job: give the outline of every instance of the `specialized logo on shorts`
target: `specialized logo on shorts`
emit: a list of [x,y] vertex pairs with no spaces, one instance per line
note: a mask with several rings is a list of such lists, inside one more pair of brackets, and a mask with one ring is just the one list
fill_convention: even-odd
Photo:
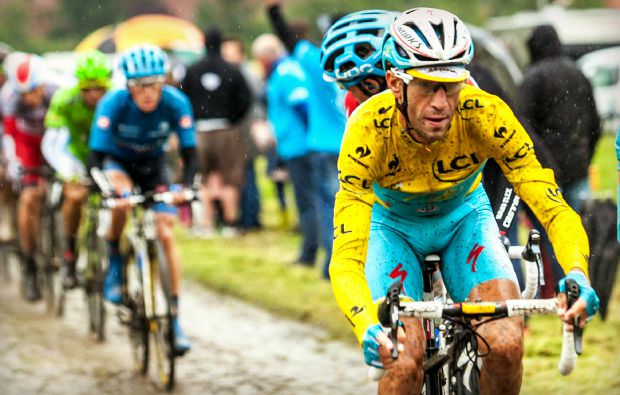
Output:
[[102,129],[106,129],[110,127],[111,121],[109,117],[105,116],[101,115],[103,116],[99,116],[97,120],[97,126]]
[[408,274],[406,270],[403,270],[403,266],[400,262],[389,275],[389,277],[393,279],[397,279],[398,278],[403,284]]
[[470,252],[470,253],[467,260],[467,264],[471,264],[471,268],[472,272],[476,272],[476,265],[478,258],[482,252],[485,247],[476,243]]
[[192,120],[191,116],[187,115],[184,116],[179,119],[179,123],[180,127],[186,129],[191,127],[192,125]]

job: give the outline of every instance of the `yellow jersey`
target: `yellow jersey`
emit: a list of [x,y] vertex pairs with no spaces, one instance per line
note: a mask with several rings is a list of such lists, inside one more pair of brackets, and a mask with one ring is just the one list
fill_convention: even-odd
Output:
[[415,142],[403,124],[392,93],[388,90],[370,98],[354,111],[347,124],[338,163],[340,188],[336,196],[334,220],[334,246],[330,269],[332,286],[338,304],[351,324],[359,342],[368,326],[378,323],[376,311],[364,274],[370,226],[371,209],[374,204],[380,204],[402,216],[440,215],[447,210],[458,208],[464,197],[478,187],[482,178],[481,171],[487,159],[492,158],[497,162],[521,199],[531,208],[546,230],[553,245],[557,257],[565,272],[577,267],[587,274],[589,243],[580,218],[566,203],[555,181],[552,169],[543,169],[536,157],[532,141],[507,104],[497,97],[467,84],[461,92],[456,110],[448,132],[443,139],[426,145]]

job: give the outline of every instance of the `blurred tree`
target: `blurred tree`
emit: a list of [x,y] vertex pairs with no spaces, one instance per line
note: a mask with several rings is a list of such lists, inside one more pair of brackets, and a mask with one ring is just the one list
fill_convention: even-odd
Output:
[[19,48],[20,44],[28,41],[28,28],[27,19],[28,10],[26,5],[21,0],[8,0],[4,5],[0,6],[0,42],[6,42],[14,48]]
[[119,22],[128,17],[127,3],[122,0],[107,0],[103,2],[100,0],[59,0],[58,6],[55,12],[56,24],[50,33],[50,38],[54,39],[61,38],[67,38],[76,40],[76,43],[86,35],[99,28],[107,25]]
[[[42,15],[40,10],[35,13],[33,0],[0,0],[0,41],[5,41],[17,48],[28,50],[40,49],[47,50],[70,49],[86,35],[100,27],[120,22],[136,14],[166,11],[162,0],[57,0],[57,7],[47,15]],[[319,42],[322,34],[316,22],[320,16],[338,14],[364,9],[378,9],[405,10],[414,6],[428,6],[446,9],[458,15],[466,22],[482,26],[489,17],[512,14],[518,11],[532,10],[549,3],[561,2],[570,4],[570,8],[602,7],[605,0],[417,0],[413,3],[409,0],[357,0],[353,2],[326,0],[281,0],[286,18],[290,21],[307,21],[310,28],[309,39]],[[195,23],[202,29],[216,23],[225,34],[233,35],[241,38],[248,44],[259,34],[271,30],[267,20],[264,8],[264,0],[200,0],[195,15]],[[35,36],[31,24],[35,14],[53,24],[51,29],[43,38]],[[34,23],[42,21],[34,17]]]

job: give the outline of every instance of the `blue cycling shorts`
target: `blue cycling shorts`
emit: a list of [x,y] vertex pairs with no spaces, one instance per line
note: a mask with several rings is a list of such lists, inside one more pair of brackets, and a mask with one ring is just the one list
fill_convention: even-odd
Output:
[[[136,185],[140,187],[143,192],[155,190],[159,186],[164,186],[168,184],[166,179],[163,159],[157,158],[153,160],[141,162],[124,162],[114,158],[108,157],[104,160],[103,171],[120,171],[126,174]],[[157,213],[165,213],[173,215],[177,215],[177,210],[175,206],[161,202],[159,202],[150,207]]]
[[370,229],[370,235],[365,272],[373,299],[384,297],[389,286],[396,280],[403,281],[405,294],[418,301],[423,300],[423,283],[422,270],[425,256],[433,253],[441,256],[441,271],[446,288],[454,302],[464,301],[474,287],[489,280],[498,279],[509,279],[518,284],[510,259],[499,237],[499,231],[487,195],[481,185],[465,197],[463,203],[458,208],[442,214],[430,216],[399,216],[379,204],[373,205]]

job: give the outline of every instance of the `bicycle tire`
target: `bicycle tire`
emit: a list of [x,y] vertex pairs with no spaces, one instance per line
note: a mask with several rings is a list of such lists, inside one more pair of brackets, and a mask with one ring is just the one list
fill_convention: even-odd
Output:
[[460,395],[473,395],[479,393],[480,371],[481,358],[476,355],[477,346],[471,344],[478,341],[467,334],[462,334],[457,338],[453,352],[454,352],[449,368],[449,378],[448,382],[450,387],[449,394]]
[[148,369],[150,352],[149,339],[149,324],[146,316],[144,302],[144,294],[141,285],[140,271],[138,270],[137,257],[131,250],[127,255],[125,270],[125,292],[130,313],[129,322],[129,335],[134,365],[137,371],[143,375],[147,375]]
[[167,259],[163,251],[163,247],[159,241],[153,241],[149,243],[149,251],[151,266],[151,283],[153,287],[152,297],[155,315],[153,318],[154,322],[151,326],[151,332],[154,342],[154,351],[157,369],[157,374],[158,382],[163,386],[165,390],[170,391],[174,388],[175,380],[175,359],[176,355],[174,347],[174,333],[172,323],[172,313],[170,307],[170,289]]
[[106,314],[103,295],[104,268],[107,258],[103,241],[96,233],[96,226],[93,224],[89,224],[89,230],[87,234],[87,248],[83,251],[86,255],[86,267],[84,273],[84,286],[86,301],[88,309],[88,317],[89,331],[94,337],[97,342],[103,342],[105,339],[105,332]]
[[62,260],[59,253],[60,247],[58,237],[58,233],[56,227],[55,209],[44,202],[43,212],[40,225],[40,250],[43,286],[44,297],[46,304],[47,311],[57,316],[62,316],[64,313],[64,307],[65,297],[59,271]]
[[11,253],[10,255],[9,247],[5,244],[0,244],[0,270],[2,279],[4,284],[10,284],[12,280],[10,270],[10,259]]

